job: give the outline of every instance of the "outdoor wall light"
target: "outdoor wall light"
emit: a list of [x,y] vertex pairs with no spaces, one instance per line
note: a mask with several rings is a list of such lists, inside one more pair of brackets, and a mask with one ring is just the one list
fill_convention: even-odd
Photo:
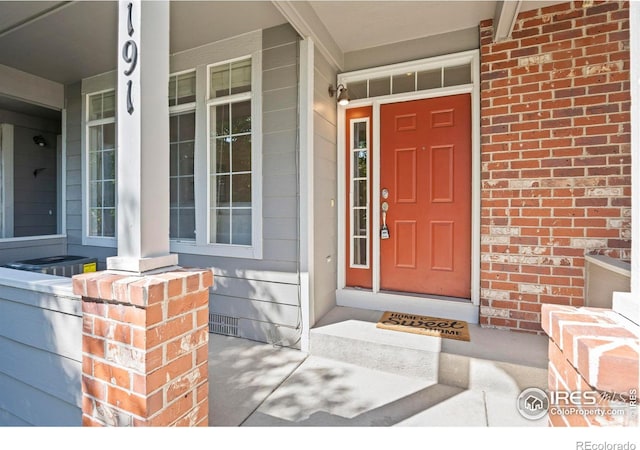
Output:
[[33,140],[35,144],[41,147],[45,147],[47,144],[46,140],[45,139],[42,135],[37,135],[33,137]]
[[349,104],[350,100],[347,88],[343,84],[339,84],[336,88],[329,86],[329,92],[331,98],[338,92],[337,101],[340,106],[345,106]]

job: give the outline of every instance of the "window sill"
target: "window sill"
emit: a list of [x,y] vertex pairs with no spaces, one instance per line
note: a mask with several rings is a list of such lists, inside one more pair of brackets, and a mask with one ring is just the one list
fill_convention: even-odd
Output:
[[210,256],[238,258],[249,259],[262,259],[262,249],[255,246],[245,246],[218,244],[200,245],[194,242],[180,241],[172,241],[170,243],[170,251],[173,253],[188,254]]

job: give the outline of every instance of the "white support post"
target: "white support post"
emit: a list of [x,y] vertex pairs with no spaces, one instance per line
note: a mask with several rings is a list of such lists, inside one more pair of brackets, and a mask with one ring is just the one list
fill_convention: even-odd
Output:
[[118,128],[117,132],[118,152],[118,195],[117,226],[118,256],[107,259],[107,269],[140,273],[177,265],[178,257],[169,253],[169,115],[167,93],[169,70],[169,2],[157,2],[134,0],[119,0],[118,46]]

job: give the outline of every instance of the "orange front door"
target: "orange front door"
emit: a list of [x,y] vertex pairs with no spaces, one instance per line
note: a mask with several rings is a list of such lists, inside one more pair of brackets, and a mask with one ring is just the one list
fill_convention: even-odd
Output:
[[[471,244],[471,107],[470,94],[452,96],[384,105],[380,109],[381,133],[380,193],[374,193],[373,200],[387,203],[386,223],[389,231],[389,238],[380,241],[380,287],[385,290],[470,298]],[[387,199],[382,195],[386,188]]]

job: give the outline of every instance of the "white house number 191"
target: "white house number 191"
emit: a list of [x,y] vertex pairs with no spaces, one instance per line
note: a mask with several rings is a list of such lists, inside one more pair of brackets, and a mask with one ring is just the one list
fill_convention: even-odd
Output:
[[[124,43],[122,50],[122,59],[130,66],[124,71],[124,75],[128,77],[132,75],[136,68],[138,57],[138,50],[136,42],[131,38]],[[132,98],[133,81],[129,79],[127,82],[127,110],[130,115],[133,113],[134,109]],[[127,20],[127,29],[129,37],[133,37],[134,31],[132,20],[132,14],[133,4],[128,2],[127,11],[128,15]]]

